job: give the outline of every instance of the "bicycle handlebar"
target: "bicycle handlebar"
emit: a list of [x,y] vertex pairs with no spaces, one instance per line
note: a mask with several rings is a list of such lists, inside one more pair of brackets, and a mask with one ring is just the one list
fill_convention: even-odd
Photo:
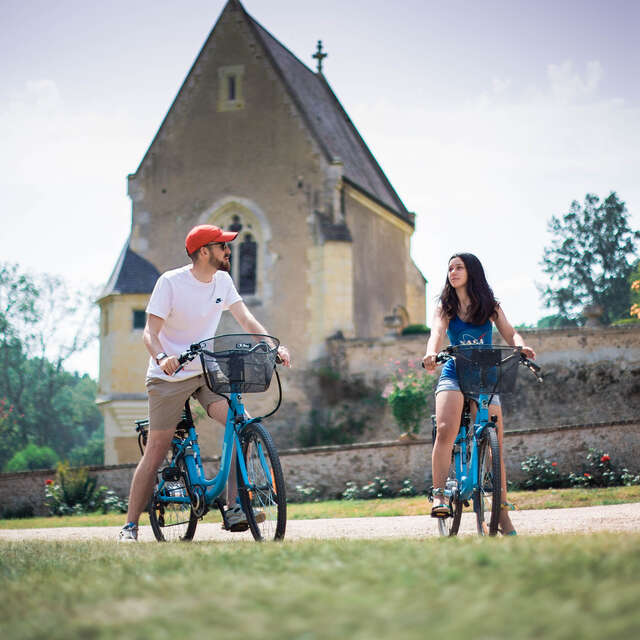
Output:
[[[520,364],[528,368],[536,377],[538,383],[543,383],[543,378],[540,366],[533,361],[527,358],[524,354],[520,353]],[[452,347],[450,345],[436,355],[436,364],[442,364],[453,358],[454,358]],[[420,364],[424,369],[424,361]]]
[[[180,365],[174,374],[179,372],[187,362],[191,362],[198,355],[205,350],[203,348],[200,343],[195,343],[190,345],[189,349],[178,356],[178,360]],[[250,353],[254,351],[259,347],[266,344],[266,342],[259,342],[250,349],[246,351],[242,351],[242,353]],[[279,355],[276,355],[276,364],[282,364],[283,360]]]

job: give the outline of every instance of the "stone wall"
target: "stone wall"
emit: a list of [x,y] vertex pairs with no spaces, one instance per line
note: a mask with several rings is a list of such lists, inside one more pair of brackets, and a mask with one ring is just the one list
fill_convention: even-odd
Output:
[[[362,486],[379,476],[386,478],[394,488],[399,488],[405,478],[410,478],[416,488],[422,490],[430,484],[431,439],[419,439],[414,441],[389,441],[287,450],[280,453],[289,496],[294,496],[298,485],[316,487],[326,496],[334,497],[342,493],[350,480]],[[560,473],[579,472],[590,447],[605,450],[617,466],[626,467],[635,473],[640,472],[640,420],[632,421],[566,426],[532,430],[517,430],[505,434],[505,449],[508,479],[516,481],[523,477],[519,462],[531,455],[537,455],[557,462]],[[0,474],[0,504],[3,510],[16,510],[29,504],[37,514],[44,514],[44,486],[46,479],[54,477],[54,470],[7,474]],[[106,485],[122,497],[127,495],[135,464],[106,467],[92,467],[91,472],[97,476],[99,485]],[[215,475],[220,460],[216,458],[205,461],[205,469],[209,476]]]
[[[525,340],[537,353],[537,362],[542,366],[545,380],[540,385],[527,370],[521,367],[516,394],[503,397],[506,430],[634,419],[640,416],[640,326],[520,331]],[[329,341],[329,369],[339,373],[335,388],[358,384],[362,387],[381,392],[394,372],[419,368],[421,359],[424,354],[428,335],[389,337],[377,340],[347,340],[333,339]],[[371,417],[371,432],[386,438],[398,433],[388,407],[382,406]],[[500,335],[494,332],[494,342],[501,343]]]

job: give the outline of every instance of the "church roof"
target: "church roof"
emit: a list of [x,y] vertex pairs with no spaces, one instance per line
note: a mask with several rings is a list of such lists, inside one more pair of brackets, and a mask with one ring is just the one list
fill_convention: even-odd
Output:
[[151,293],[160,274],[156,267],[147,260],[130,249],[128,239],[114,269],[105,287],[99,296],[99,300],[111,294],[138,294]]
[[281,78],[298,107],[328,160],[338,159],[344,164],[344,176],[347,181],[413,225],[413,217],[409,213],[329,85],[323,74],[312,71],[246,12],[238,0],[229,0],[241,7],[249,23],[265,48]]
[[[267,57],[278,74],[311,133],[318,144],[328,162],[339,161],[343,163],[343,177],[345,181],[362,192],[412,226],[414,225],[414,216],[406,208],[329,85],[322,73],[315,73],[311,70],[254,19],[247,13],[239,0],[228,0],[221,15],[229,8],[239,10],[257,39],[263,46]],[[162,130],[182,91],[187,85],[200,57],[208,46],[215,31],[215,25],[195,61],[156,135]],[[141,163],[141,167],[153,147],[153,141]]]

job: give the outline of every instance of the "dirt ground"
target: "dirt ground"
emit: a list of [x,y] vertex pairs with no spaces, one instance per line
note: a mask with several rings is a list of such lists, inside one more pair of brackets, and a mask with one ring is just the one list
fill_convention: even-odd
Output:
[[[516,511],[511,514],[512,520],[520,536],[608,531],[640,531],[640,503],[565,509]],[[392,517],[292,520],[287,523],[286,540],[297,540],[421,538],[438,536],[436,522],[428,516],[400,516]],[[0,540],[117,540],[119,527],[74,527],[38,529],[0,530]],[[194,541],[206,541],[229,542],[252,539],[250,533],[231,533],[220,530],[220,524],[200,523],[194,537]],[[461,535],[476,535],[475,517],[473,513],[463,514]],[[150,527],[141,527],[139,537],[142,542],[155,541]]]

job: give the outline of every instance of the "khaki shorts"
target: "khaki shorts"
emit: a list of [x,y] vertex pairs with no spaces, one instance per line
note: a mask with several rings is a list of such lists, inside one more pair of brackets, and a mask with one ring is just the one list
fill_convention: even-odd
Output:
[[145,383],[148,395],[149,413],[149,423],[150,429],[159,430],[175,429],[181,418],[186,400],[190,397],[196,398],[207,412],[208,405],[221,401],[225,401],[223,397],[211,391],[206,385],[203,374],[201,374],[181,381],[168,381],[157,378],[146,378]]

